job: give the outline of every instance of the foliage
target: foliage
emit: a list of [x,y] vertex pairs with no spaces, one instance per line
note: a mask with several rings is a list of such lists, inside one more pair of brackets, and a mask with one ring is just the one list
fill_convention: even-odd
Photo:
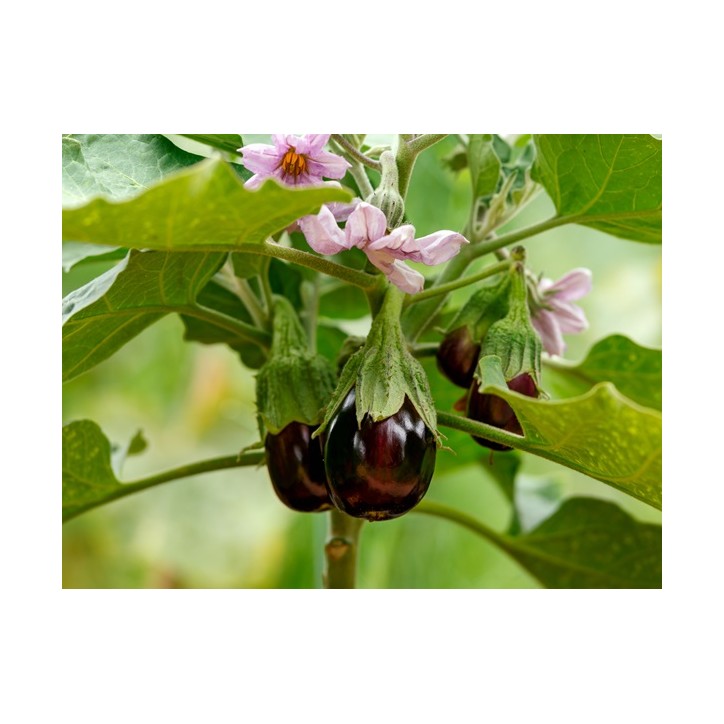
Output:
[[[630,514],[627,499],[661,509],[661,352],[619,333],[595,340],[581,362],[543,356],[537,343],[529,347],[531,369],[543,369],[538,400],[507,389],[505,338],[516,338],[514,328],[479,362],[479,390],[510,406],[524,433],[517,435],[459,414],[465,392],[445,381],[428,358],[469,298],[485,286],[485,269],[506,262],[505,247],[557,226],[576,224],[625,240],[661,244],[661,140],[645,135],[537,135],[507,139],[491,134],[400,137],[394,145],[402,197],[410,186],[406,214],[430,214],[429,221],[406,218],[425,228],[442,212],[423,204],[418,179],[429,178],[467,199],[468,220],[462,232],[471,242],[428,283],[420,298],[390,295],[395,278],[370,266],[357,250],[326,257],[311,251],[293,223],[327,205],[365,196],[365,187],[377,182],[378,152],[357,136],[332,136],[330,149],[343,155],[352,169],[341,183],[295,188],[269,179],[258,190],[245,189],[240,161],[241,136],[181,134],[209,148],[208,159],[185,152],[163,135],[69,135],[63,137],[63,267],[68,274],[102,269],[63,299],[63,382],[91,374],[145,330],[169,315],[180,315],[185,341],[229,347],[244,369],[283,369],[274,362],[280,348],[275,299],[286,298],[300,358],[339,365],[340,383],[332,400],[342,399],[353,383],[359,387],[357,417],[372,409],[377,420],[392,416],[408,395],[444,448],[437,454],[437,474],[446,480],[460,470],[473,471],[501,492],[509,516],[505,524],[458,511],[446,501],[425,500],[413,511],[452,521],[481,536],[546,587],[657,587],[661,585],[661,527]],[[96,422],[87,419],[71,421],[63,428],[63,520],[170,480],[208,471],[256,464],[265,458],[260,449],[195,463],[130,484],[119,482],[120,461],[145,447],[139,440],[114,448]],[[533,528],[521,526],[528,514],[519,508],[523,468],[549,465],[591,478],[587,495],[555,501]],[[294,410],[293,394],[306,383],[295,366],[293,375],[274,373],[264,385],[265,409]],[[549,195],[555,215],[511,231],[508,226],[540,189]],[[472,434],[515,449],[488,455],[471,439]],[[369,330],[370,316],[375,322],[365,348],[348,337]],[[539,303],[531,283],[528,294],[531,316]],[[499,257],[483,267],[487,252],[497,249]],[[346,569],[335,569],[334,580],[346,580]],[[276,397],[291,382],[292,397]],[[384,526],[421,526],[396,520]],[[304,422],[316,420],[316,403]],[[477,325],[483,339],[490,325]],[[525,335],[535,334],[526,321]]]

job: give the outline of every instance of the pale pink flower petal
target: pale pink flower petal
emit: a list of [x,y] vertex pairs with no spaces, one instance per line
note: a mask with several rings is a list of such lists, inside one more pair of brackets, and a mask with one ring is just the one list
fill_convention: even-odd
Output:
[[533,325],[540,335],[545,350],[552,355],[562,355],[566,348],[562,334],[580,333],[589,327],[583,310],[571,302],[587,294],[592,286],[592,275],[590,270],[582,268],[572,270],[555,282],[548,278],[541,279],[538,285],[538,292],[543,307],[535,307],[532,319]]
[[548,293],[554,293],[557,298],[563,301],[573,301],[579,299],[589,293],[592,287],[592,274],[590,270],[585,268],[579,268],[571,271],[566,274],[548,288]]
[[345,234],[338,226],[333,214],[325,205],[317,215],[308,215],[297,221],[310,247],[319,253],[325,255],[333,255],[349,248]]
[[[316,155],[324,150],[323,149],[329,140],[331,134],[308,134],[305,139],[307,143],[307,150],[304,152]],[[336,154],[332,154],[339,158]]]
[[458,253],[462,244],[470,243],[460,234],[446,229],[418,239],[414,239],[414,227],[406,225],[396,229],[389,235],[375,242],[370,248],[380,249],[384,248],[398,259],[405,259],[426,264],[432,266],[446,262]]
[[424,285],[424,276],[383,251],[371,251],[367,253],[370,262],[384,273],[388,278],[390,282],[405,292],[411,294],[417,293],[423,289]]
[[360,202],[348,218],[345,230],[348,244],[350,248],[354,246],[364,249],[370,240],[376,240],[386,233],[386,217],[381,210],[365,202]]
[[282,158],[284,154],[279,152],[275,147],[264,144],[250,144],[239,149],[242,155],[243,164],[246,168],[254,173],[267,175],[272,173],[279,167]]
[[407,224],[395,229],[388,234],[381,236],[365,245],[371,251],[378,251],[383,250],[398,259],[405,259],[410,257],[404,249],[408,248],[415,243],[414,235],[416,230],[413,225]]
[[549,354],[562,356],[566,348],[560,327],[554,314],[541,308],[532,319],[532,323],[534,327],[539,334],[544,348]]
[[[298,187],[322,183],[324,178],[342,178],[351,164],[339,156],[323,149],[331,134],[312,134],[306,135],[276,134],[272,136],[273,145],[263,144],[250,144],[239,149],[243,164],[252,172],[266,178],[273,178],[285,185]],[[246,188],[255,188],[260,184],[262,179],[254,179],[252,184]]]
[[588,327],[588,322],[582,309],[579,307],[568,302],[562,301],[557,297],[553,297],[547,300],[552,312],[556,316],[561,332],[568,334],[571,333],[579,333],[585,331]]

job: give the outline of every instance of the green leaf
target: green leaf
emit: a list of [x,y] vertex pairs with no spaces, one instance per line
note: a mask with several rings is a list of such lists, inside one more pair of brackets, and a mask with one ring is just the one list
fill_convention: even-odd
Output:
[[116,476],[111,461],[112,448],[110,442],[96,423],[89,420],[79,420],[63,427],[62,462],[62,505],[64,521],[90,508],[116,498],[122,487]]
[[497,386],[487,386],[481,390],[504,398],[512,407],[523,429],[525,437],[508,435],[512,447],[527,451],[587,474],[651,505],[661,509],[662,479],[662,419],[660,413],[639,406],[623,397],[611,383],[600,383],[584,395],[561,401],[536,400]]
[[151,324],[169,312],[182,311],[191,306],[202,288],[223,262],[224,253],[208,253],[182,254],[132,251],[125,260],[109,271],[68,295],[63,301],[63,382],[72,379],[105,359]]
[[660,526],[638,522],[614,504],[591,498],[573,498],[565,501],[554,514],[529,533],[515,537],[505,537],[501,546],[548,588],[660,588],[662,584],[662,531]]
[[551,197],[560,216],[571,217],[571,223],[580,223],[621,238],[650,243],[661,243],[662,211],[662,141],[649,135],[619,134],[600,135],[535,135],[537,157],[533,170],[533,178],[544,186]]
[[332,201],[349,201],[352,195],[340,188],[329,186],[295,189],[283,187],[269,180],[259,190],[249,191],[229,164],[217,160],[207,159],[186,170],[181,171],[130,200],[118,203],[96,198],[85,206],[63,211],[63,240],[83,241],[127,248],[190,251],[232,251],[241,243],[261,243],[270,235],[283,229],[302,216],[318,212],[322,204]]
[[75,266],[84,261],[97,261],[120,260],[126,256],[128,250],[122,249],[114,249],[106,246],[76,242],[67,242],[62,245],[62,261],[63,271],[67,272]]
[[162,135],[102,134],[90,134],[84,135],[71,134],[62,137],[62,186],[64,207],[78,206],[99,195],[114,200],[124,200],[136,195],[170,174],[199,161],[199,157],[181,150]]
[[605,381],[612,382],[623,395],[643,406],[661,410],[662,404],[662,350],[642,347],[623,335],[612,335],[598,342],[592,347],[583,361],[577,364],[546,360],[544,367],[544,388],[558,397],[568,397],[583,394],[596,384]]
[[493,134],[471,134],[469,138],[468,151],[468,164],[470,169],[474,199],[491,197],[497,189],[501,170],[501,164],[493,146]]
[[238,155],[238,149],[244,145],[241,135],[236,134],[178,134],[184,137],[204,144],[223,151]]

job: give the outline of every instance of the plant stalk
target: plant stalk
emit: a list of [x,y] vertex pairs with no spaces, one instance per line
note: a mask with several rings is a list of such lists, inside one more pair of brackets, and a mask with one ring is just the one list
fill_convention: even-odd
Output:
[[325,588],[356,588],[356,569],[359,535],[363,523],[362,519],[351,517],[336,509],[331,509],[329,516],[329,532],[325,547],[325,558],[326,564],[323,579]]
[[243,243],[233,249],[237,252],[268,256],[282,259],[323,273],[327,275],[340,279],[365,290],[373,288],[378,282],[378,275],[370,274],[352,269],[330,261],[324,257],[290,247],[282,246],[274,242],[267,241],[261,244]]

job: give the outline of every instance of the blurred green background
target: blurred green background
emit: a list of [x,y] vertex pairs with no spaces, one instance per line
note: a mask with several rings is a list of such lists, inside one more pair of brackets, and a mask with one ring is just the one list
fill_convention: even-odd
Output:
[[[63,585],[67,588],[321,588],[322,552],[327,523],[325,514],[301,514],[288,510],[275,497],[265,469],[237,468],[171,482],[84,514],[63,526]],[[63,424],[81,418],[95,419],[112,442],[127,442],[140,428],[150,444],[145,452],[127,459],[121,477],[126,482],[190,462],[232,453],[257,440],[254,401],[254,376],[227,347],[184,343],[182,322],[174,315],[160,320],[108,360],[63,387]],[[580,302],[591,325],[586,333],[568,337],[567,359],[580,360],[594,342],[612,333],[623,333],[644,346],[661,347],[661,247],[620,240],[584,227],[562,227],[526,241],[530,268],[554,279],[580,265],[593,270],[593,292]],[[362,533],[358,586],[364,588],[536,588],[540,585],[522,568],[489,543],[453,523],[411,513],[399,519],[366,525]],[[455,146],[450,138],[424,153],[418,161],[408,196],[407,215],[421,236],[443,228],[461,230],[466,222],[470,197],[468,171],[453,174],[439,163]],[[546,515],[559,497],[580,494],[612,500],[640,520],[661,523],[661,513],[603,484],[539,458],[525,455],[518,486],[531,519]],[[457,466],[451,453],[441,451],[427,498],[462,509],[502,532],[510,523],[511,505],[482,465],[475,462]],[[550,200],[542,191],[506,228],[524,227],[554,214]],[[111,267],[111,263],[90,262],[63,274],[64,295]],[[434,387],[454,393],[429,360],[425,362]],[[483,462],[489,451],[472,443]],[[370,324],[367,318],[352,325],[360,331]],[[458,302],[468,296],[465,289],[454,296]]]

